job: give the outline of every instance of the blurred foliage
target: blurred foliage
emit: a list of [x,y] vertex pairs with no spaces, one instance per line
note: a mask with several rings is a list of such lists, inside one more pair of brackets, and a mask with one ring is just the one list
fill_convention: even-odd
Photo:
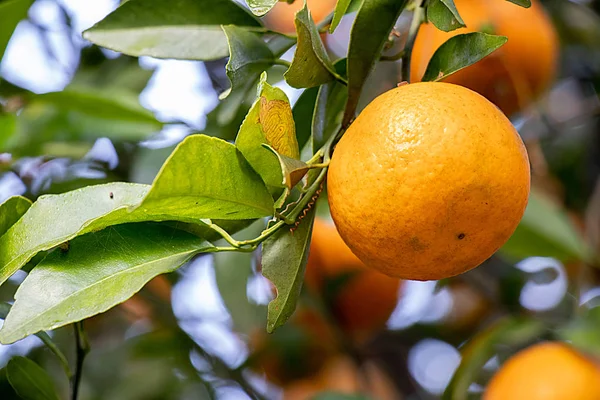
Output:
[[[304,249],[294,248],[300,235],[307,241],[310,232],[282,230],[283,241],[264,243],[265,252],[200,254],[176,272],[169,272],[192,257],[182,249],[176,262],[160,256],[162,264],[135,277],[116,274],[115,291],[102,286],[97,294],[104,301],[89,301],[84,292],[91,289],[77,276],[59,281],[41,279],[47,290],[21,283],[26,273],[22,271],[0,287],[0,298],[5,304],[20,295],[50,307],[49,298],[60,299],[70,290],[82,298],[78,302],[37,315],[39,324],[14,334],[21,338],[42,328],[46,329],[84,318],[91,349],[81,376],[80,399],[279,399],[283,388],[268,382],[260,369],[250,367],[267,321],[267,305],[277,291],[262,276],[263,267],[288,303],[270,303],[276,314],[270,328],[289,317],[299,295],[299,306],[320,310],[338,346],[318,351],[347,354],[359,368],[356,376],[342,371],[335,381],[365,381],[368,362],[374,362],[392,384],[394,399],[476,399],[495,370],[491,358],[504,360],[526,345],[545,339],[568,340],[582,352],[600,358],[600,317],[598,255],[600,243],[600,1],[544,0],[561,38],[560,74],[550,93],[513,120],[529,149],[534,190],[524,218],[511,240],[481,267],[461,276],[429,284],[407,281],[387,329],[359,344],[348,338],[319,298],[300,288]],[[0,237],[26,211],[29,203],[44,195],[118,181],[151,184],[182,137],[199,133],[233,142],[256,97],[257,82],[265,69],[269,84],[304,88],[292,108],[298,144],[304,155],[320,148],[373,97],[398,84],[401,62],[378,62],[382,49],[387,56],[407,38],[387,34],[393,28],[407,32],[403,1],[371,1],[361,8],[350,36],[345,11],[356,11],[361,2],[339,1],[330,34],[325,34],[327,24],[313,23],[305,9],[299,16],[299,42],[288,73],[282,56],[296,43],[292,38],[262,29],[259,20],[236,5],[212,0],[200,11],[195,1],[179,1],[187,12],[177,13],[172,37],[149,35],[147,30],[165,28],[165,17],[177,6],[156,0],[156,12],[126,34],[151,41],[156,56],[202,60],[211,86],[203,88],[207,96],[221,96],[222,101],[207,114],[204,128],[158,115],[140,105],[138,98],[156,72],[134,56],[109,52],[81,40],[62,1],[55,2],[65,19],[56,26],[69,32],[69,47],[78,61],[64,90],[39,94],[13,83],[8,75],[0,77]],[[0,348],[0,399],[69,398],[70,388],[60,350],[73,367],[76,363],[74,327],[67,325]],[[84,261],[91,280],[110,257],[126,271],[148,263],[160,253],[166,236],[188,240],[192,248],[206,243],[186,232],[207,232],[204,225],[170,227],[147,225],[119,226],[73,239],[74,244],[83,243],[81,260],[101,249],[107,258]],[[121,41],[121,29],[131,21],[125,12],[142,2],[131,0],[124,7],[87,34],[88,38],[134,55],[146,55],[136,41]],[[305,332],[290,322],[270,337],[287,365],[312,357]],[[71,272],[60,258],[71,237],[55,237],[24,268],[32,282],[49,269]],[[18,23],[27,16],[31,0],[4,0],[0,2],[0,60]],[[319,379],[326,367],[319,364],[302,383],[326,391],[313,399],[330,400],[378,398],[361,382],[364,395],[337,393]],[[80,210],[96,206],[84,196],[56,219],[41,221],[34,232],[53,236]],[[426,16],[436,25],[447,28],[461,22],[448,1],[435,1]],[[209,152],[193,152],[177,168],[192,177],[198,161],[217,174],[218,155],[211,159]],[[265,227],[261,219],[252,225],[243,221],[230,230],[239,241],[255,238]],[[453,72],[452,54],[441,55],[431,79]],[[431,354],[421,350],[428,339],[446,344],[446,353]],[[351,47],[347,61],[332,49],[336,39]],[[326,188],[316,205],[316,214],[327,217]],[[255,197],[256,188],[235,186],[241,199]],[[53,30],[32,23],[37,34],[47,42]],[[268,0],[252,2],[259,11],[274,4]],[[284,262],[288,269],[272,271],[275,264]],[[12,195],[24,195],[8,204],[3,201]],[[180,129],[181,135],[168,136],[171,129]],[[36,393],[28,382],[41,383]],[[372,386],[383,386],[378,379],[371,378]],[[219,24],[237,24],[220,31]],[[339,385],[340,392],[357,390]],[[160,203],[161,213],[170,204]],[[487,50],[489,43],[474,50]]]

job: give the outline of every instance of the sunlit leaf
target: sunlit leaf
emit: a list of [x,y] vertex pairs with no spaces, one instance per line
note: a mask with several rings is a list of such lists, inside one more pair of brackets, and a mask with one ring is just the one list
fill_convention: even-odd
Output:
[[15,301],[0,331],[0,343],[11,343],[43,330],[50,330],[101,313],[126,300],[138,291],[151,279],[160,274],[173,271],[199,252],[212,250],[212,245],[196,236],[156,223],[120,225],[73,239],[70,243],[68,250],[58,250],[51,253],[33,269],[16,292]]
[[489,55],[507,42],[507,37],[477,32],[457,35],[449,39],[438,48],[430,60],[424,75],[421,81],[439,81],[473,64]]
[[313,223],[315,214],[312,208],[294,231],[284,228],[279,230],[263,243],[262,256],[262,274],[273,283],[277,290],[277,297],[268,304],[267,331],[272,332],[286,322],[294,312],[301,289],[307,261]]
[[295,19],[295,23],[298,39],[298,43],[291,66],[284,75],[286,82],[291,86],[297,88],[307,88],[317,86],[328,82],[335,79],[335,70],[321,39],[318,31],[308,9],[306,3],[304,8],[297,13]]
[[197,60],[214,60],[228,55],[227,41],[220,25],[234,25],[260,28],[260,23],[244,8],[229,0],[130,0],[121,4],[119,8],[84,33],[84,38],[100,46],[134,56],[150,56],[160,58],[167,58]]
[[151,221],[178,221],[201,225],[200,219],[245,220],[271,215],[274,201],[259,176],[254,172],[235,146],[222,140],[201,135],[195,135],[187,138],[178,146],[161,170],[152,186],[121,183],[91,186],[63,194],[40,197],[18,222],[13,225],[0,239],[0,285],[38,252],[48,250],[77,236],[121,223]]
[[33,361],[23,357],[17,356],[10,359],[7,365],[6,370],[7,377],[9,382],[17,394],[24,400],[58,400],[59,398],[52,380],[45,370]]
[[465,26],[465,24],[457,10],[453,0],[431,0],[427,7],[427,19],[431,22],[439,29],[448,32]]
[[348,80],[348,100],[343,120],[344,124],[349,123],[354,117],[361,91],[366,79],[373,69],[380,56],[384,46],[399,16],[409,0],[364,0],[358,11],[351,33],[348,54],[347,76]]
[[284,92],[280,89],[273,87],[266,82],[266,76],[263,76],[259,87],[259,95],[242,124],[236,140],[236,145],[251,165],[259,174],[267,185],[274,187],[283,187],[283,180],[279,162],[276,156],[261,145],[266,144],[272,147],[279,153],[291,158],[299,158],[299,151],[291,106]]
[[584,240],[571,223],[564,211],[544,198],[540,193],[532,192],[523,218],[513,235],[499,252],[514,261],[533,256],[542,256],[553,257],[563,261],[576,260],[589,260],[589,249],[586,248]]
[[9,41],[16,27],[21,20],[27,17],[27,13],[29,8],[34,1],[35,0],[8,0],[0,3],[0,62],[2,59]]
[[0,237],[13,225],[22,217],[32,204],[30,200],[21,196],[13,196],[0,204]]
[[279,0],[246,0],[246,2],[253,14],[258,16],[262,16],[269,12],[277,2]]

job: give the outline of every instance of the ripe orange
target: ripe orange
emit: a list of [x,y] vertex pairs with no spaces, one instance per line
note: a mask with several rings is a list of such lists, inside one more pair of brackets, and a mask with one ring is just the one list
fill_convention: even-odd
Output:
[[432,23],[424,24],[420,27],[414,46],[411,61],[411,83],[420,81],[435,50],[452,36],[492,28],[495,34],[508,36],[508,42],[498,50],[482,60],[448,77],[444,81],[465,86],[481,94],[494,103],[508,115],[512,114],[526,106],[548,87],[556,73],[558,54],[558,38],[553,26],[540,3],[536,0],[532,0],[532,7],[525,9],[507,1],[489,0],[455,0],[455,4],[467,27],[448,32],[439,31]]
[[483,398],[485,400],[600,400],[600,369],[592,362],[565,344],[556,342],[547,342],[532,346],[518,353],[507,361],[490,381]]
[[250,346],[252,354],[248,361],[249,366],[256,371],[264,373],[268,381],[278,385],[286,385],[293,381],[313,376],[318,373],[325,365],[327,361],[339,351],[332,329],[317,311],[301,305],[289,321],[272,334],[267,334],[263,328],[250,336]]
[[350,126],[334,150],[328,174],[328,191],[331,213],[342,239],[366,265],[394,277],[416,280],[432,280],[450,277],[474,268],[493,254],[512,235],[524,212],[529,194],[530,176],[527,153],[519,135],[509,121],[494,105],[478,94],[461,86],[444,83],[418,83],[400,86],[374,99]]
[[306,282],[308,289],[328,300],[333,315],[342,329],[352,337],[360,340],[367,339],[374,333],[383,329],[397,303],[401,280],[390,277],[368,268],[354,255],[339,235],[333,223],[329,223],[317,217],[314,224],[311,245],[306,273]]
[[[279,1],[264,18],[263,21],[266,27],[272,30],[288,34],[296,33],[294,21],[296,13],[304,7],[304,0],[295,0],[291,5],[284,1]],[[330,13],[334,10],[337,0],[307,0],[307,5],[310,12],[315,23],[319,23]]]

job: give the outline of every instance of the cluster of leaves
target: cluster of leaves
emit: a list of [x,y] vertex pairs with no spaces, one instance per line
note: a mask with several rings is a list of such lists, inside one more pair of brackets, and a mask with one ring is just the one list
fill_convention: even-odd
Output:
[[[420,24],[426,21],[447,32],[465,26],[452,0],[409,1],[387,0],[339,0],[334,13],[317,26],[306,5],[295,17],[296,35],[290,36],[264,29],[259,18],[274,6],[275,0],[247,0],[252,14],[231,0],[128,0],[83,35],[97,45],[132,56],[209,61],[229,57],[226,71],[232,85],[213,114],[222,126],[233,122],[249,97],[254,99],[237,132],[235,143],[201,134],[190,136],[173,151],[151,185],[118,182],[84,187],[67,193],[40,197],[33,204],[24,197],[14,196],[0,205],[0,285],[24,266],[32,270],[20,286],[0,332],[0,342],[7,343],[82,320],[105,311],[131,297],[155,276],[173,271],[199,253],[262,251],[262,272],[277,288],[277,296],[268,306],[267,331],[273,331],[292,315],[301,289],[310,240],[315,201],[322,189],[333,147],[355,117],[365,82],[390,42],[397,19],[406,8],[413,11],[413,20],[401,58],[406,71],[413,39]],[[23,94],[27,112],[36,113],[36,107],[51,105],[48,121],[67,111],[82,117],[84,131],[104,117],[131,125],[132,139],[162,126],[152,115],[125,97],[72,89],[44,95]],[[564,216],[534,195],[517,233],[501,251],[510,257],[546,255],[564,259],[589,259],[588,253]],[[506,42],[507,38],[478,32],[453,36],[436,51],[423,77],[424,82],[439,80],[487,56]],[[326,30],[333,33],[345,13],[357,11],[346,58],[331,60],[319,35]],[[5,48],[17,22],[25,16],[32,0],[11,0],[0,3],[0,56]],[[284,65],[284,79],[290,86],[304,90],[293,109],[284,93],[267,82],[267,74]],[[233,237],[239,230],[262,218],[265,226],[257,237],[241,241]],[[0,141],[16,147],[23,138],[8,128]],[[19,371],[27,362],[17,358],[9,369],[10,382],[19,380]],[[16,113],[0,113],[0,128],[14,125]],[[295,45],[295,53],[291,64],[279,58]],[[112,132],[106,123],[98,128],[106,136]],[[529,1],[512,1],[522,6],[529,6]],[[4,17],[15,24],[1,24]]]

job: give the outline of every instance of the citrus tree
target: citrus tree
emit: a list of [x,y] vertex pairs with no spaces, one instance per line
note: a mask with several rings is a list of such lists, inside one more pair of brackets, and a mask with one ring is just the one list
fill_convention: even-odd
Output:
[[[127,0],[82,35],[95,47],[120,52],[122,57],[96,65],[85,56],[74,83],[62,91],[38,95],[1,81],[0,149],[14,155],[0,161],[3,171],[14,169],[21,157],[50,153],[44,141],[110,137],[134,142],[165,125],[135,102],[135,93],[148,81],[133,57],[203,61],[226,74],[230,84],[209,116],[205,131],[189,135],[170,152],[150,183],[131,183],[129,173],[116,170],[102,182],[81,178],[7,198],[0,206],[0,285],[14,285],[16,271],[28,272],[11,299],[3,305],[0,342],[7,345],[36,334],[54,354],[71,382],[71,399],[77,399],[85,362],[89,347],[83,322],[125,302],[131,306],[148,281],[155,295],[168,298],[169,285],[159,276],[173,272],[196,256],[212,254],[228,308],[245,301],[245,284],[253,260],[270,283],[273,296],[266,311],[262,332],[246,330],[259,350],[245,365],[283,387],[318,370],[345,371],[345,360],[331,354],[352,353],[382,329],[403,292],[404,281],[438,281],[451,287],[459,280],[450,279],[480,265],[500,249],[508,263],[535,255],[593,263],[595,258],[567,217],[537,192],[530,192],[530,156],[509,118],[517,116],[547,91],[558,70],[558,39],[554,26],[540,3],[527,0],[491,0],[474,3],[464,0],[339,0],[335,2],[248,0],[246,5],[227,0]],[[463,360],[443,395],[449,399],[465,399],[481,368],[502,344],[520,348],[541,338],[570,339],[589,352],[599,342],[587,339],[597,318],[586,314],[560,324],[508,311],[463,346]],[[24,399],[55,399],[61,397],[48,373],[30,359],[14,357],[5,372],[15,392]],[[237,382],[252,399],[262,397],[239,369],[230,369],[178,331],[171,337],[186,351],[192,350],[210,360],[214,370]],[[0,1],[0,56],[19,21],[26,17],[32,0]],[[583,356],[557,345],[582,371],[572,385],[591,388],[577,399],[597,399],[599,375]],[[71,364],[47,332],[73,324],[76,354]],[[347,14],[354,15],[345,54],[335,56],[327,42]],[[285,398],[308,398],[319,391],[340,389],[324,371],[320,382],[287,389]],[[496,378],[486,398],[517,398],[503,391],[519,373],[507,373]],[[181,374],[201,385],[206,396],[213,396],[211,385],[187,361]],[[302,91],[293,107],[280,82]],[[107,65],[132,72],[115,83]],[[240,318],[246,320],[257,310],[241,307]],[[310,339],[292,340],[298,326]],[[395,398],[369,389],[364,396]],[[292,342],[296,354],[282,361]],[[307,291],[309,303],[296,304]],[[68,130],[57,123],[68,119]]]

